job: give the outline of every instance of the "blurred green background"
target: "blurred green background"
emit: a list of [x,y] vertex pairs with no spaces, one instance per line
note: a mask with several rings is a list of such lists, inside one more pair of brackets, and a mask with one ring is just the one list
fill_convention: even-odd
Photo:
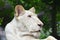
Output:
[[43,27],[43,31],[41,33],[40,38],[45,38],[49,36],[50,35],[51,35],[57,38],[58,40],[60,37],[60,0],[0,0],[0,27],[5,28],[5,25],[11,21],[14,16],[14,7],[19,4],[22,5],[23,5],[23,7],[27,10],[32,7],[35,7],[36,11],[36,15],[37,14],[39,19],[43,21],[44,25]]

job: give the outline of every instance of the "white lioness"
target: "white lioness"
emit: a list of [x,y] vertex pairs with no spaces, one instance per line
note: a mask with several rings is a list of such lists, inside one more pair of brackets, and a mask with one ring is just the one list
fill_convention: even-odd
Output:
[[[12,21],[6,25],[5,32],[6,32],[6,36],[7,40],[41,40],[39,39],[41,28],[42,30],[43,22],[42,24],[41,19],[40,21],[35,13],[35,10],[33,6],[30,10],[25,10],[21,5],[17,5],[15,8],[15,12],[16,12],[14,15],[14,17]],[[50,36],[45,39],[42,40],[56,40],[54,37]]]

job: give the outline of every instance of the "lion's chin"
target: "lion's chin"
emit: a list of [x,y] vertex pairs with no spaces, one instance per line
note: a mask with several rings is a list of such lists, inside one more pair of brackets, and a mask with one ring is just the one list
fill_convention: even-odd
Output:
[[33,36],[38,39],[40,36],[40,32],[36,32],[38,33],[32,33]]

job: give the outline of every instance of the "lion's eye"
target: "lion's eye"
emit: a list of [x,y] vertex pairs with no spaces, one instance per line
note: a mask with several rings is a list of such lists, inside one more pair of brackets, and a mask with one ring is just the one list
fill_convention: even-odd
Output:
[[31,17],[31,15],[28,15],[28,17]]

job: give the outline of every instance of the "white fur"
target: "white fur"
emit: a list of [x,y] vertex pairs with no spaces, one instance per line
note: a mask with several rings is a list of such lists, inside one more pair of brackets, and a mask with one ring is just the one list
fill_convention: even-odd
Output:
[[[9,23],[7,24],[5,28],[6,36],[7,40],[41,40],[39,39],[40,33],[41,32],[33,32],[36,31],[43,29],[37,25],[40,24],[43,26],[43,22],[42,24],[41,19],[40,21],[35,13],[28,10],[25,10],[24,14],[22,15],[20,15],[17,17],[14,16],[13,20]],[[52,37],[52,36],[45,39],[42,40],[50,40],[49,38],[51,38],[51,40],[52,40],[56,40]],[[31,15],[31,17],[28,17],[28,15]],[[33,36],[32,37],[32,35],[33,35]]]

